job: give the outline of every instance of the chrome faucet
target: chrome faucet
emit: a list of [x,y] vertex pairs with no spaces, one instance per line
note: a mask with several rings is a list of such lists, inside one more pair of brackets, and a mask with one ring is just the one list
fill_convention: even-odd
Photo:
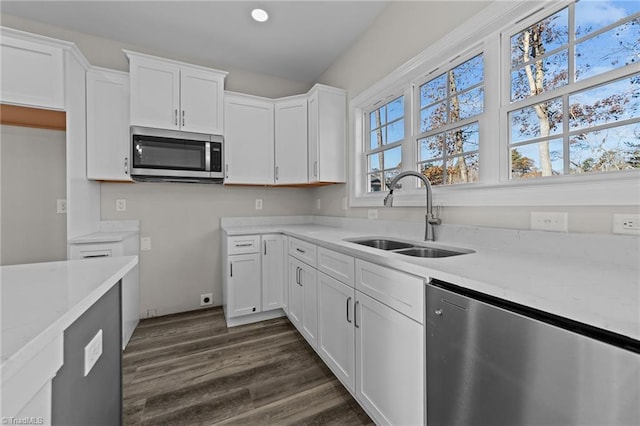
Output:
[[399,174],[392,180],[389,186],[389,194],[384,199],[384,206],[389,207],[393,206],[393,193],[397,183],[401,179],[407,176],[414,176],[420,179],[424,182],[426,189],[426,204],[425,225],[425,241],[434,241],[434,232],[433,225],[441,225],[441,219],[433,214],[432,197],[432,192],[431,185],[427,177],[422,174],[415,171],[407,171]]

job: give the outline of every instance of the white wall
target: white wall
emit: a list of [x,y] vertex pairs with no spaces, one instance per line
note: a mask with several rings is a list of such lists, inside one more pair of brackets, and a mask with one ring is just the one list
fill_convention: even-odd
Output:
[[[477,1],[424,1],[413,2],[402,1],[391,3],[370,27],[345,54],[340,57],[321,77],[320,82],[346,89],[350,100],[424,50],[431,44],[447,35],[451,28],[459,26],[491,2]],[[640,213],[640,205],[621,206],[594,206],[572,207],[567,206],[521,207],[488,206],[482,207],[445,207],[442,214],[443,223],[522,229],[529,229],[531,211],[560,211],[569,213],[569,231],[587,233],[612,233],[612,213]],[[331,216],[367,217],[369,208],[356,208],[342,209],[342,198],[347,196],[347,186],[317,187],[313,198],[321,200],[321,209],[313,208],[312,213]],[[377,216],[382,219],[415,221],[420,228],[424,217],[424,207],[385,208],[381,205]]]
[[65,148],[66,136],[64,131],[48,130],[2,125],[0,129],[0,186],[2,217],[0,235],[1,254],[0,265],[8,265],[62,260],[66,260],[66,214],[57,214],[57,199],[66,199]]

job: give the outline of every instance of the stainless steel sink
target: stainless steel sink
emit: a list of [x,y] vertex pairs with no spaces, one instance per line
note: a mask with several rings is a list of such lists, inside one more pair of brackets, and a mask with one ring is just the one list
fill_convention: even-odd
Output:
[[365,240],[351,241],[358,244],[367,246],[383,250],[391,250],[404,249],[413,247],[413,244],[403,242],[394,240],[382,239],[369,239]]
[[426,258],[439,258],[455,256],[472,253],[475,251],[471,250],[451,247],[444,247],[420,245],[404,241],[384,238],[362,238],[360,239],[347,239],[346,241],[358,244],[407,256]]

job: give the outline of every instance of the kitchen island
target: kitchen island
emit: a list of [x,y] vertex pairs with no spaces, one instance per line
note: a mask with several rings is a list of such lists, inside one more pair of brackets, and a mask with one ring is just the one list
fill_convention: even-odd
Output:
[[[2,332],[1,341],[2,412],[0,416],[10,422],[28,418],[39,424],[52,424],[52,381],[61,369],[68,354],[66,331],[85,321],[85,314],[103,304],[107,295],[113,300],[104,309],[117,311],[116,324],[99,324],[100,330],[109,327],[115,329],[120,339],[120,281],[138,262],[138,256],[125,256],[8,266],[0,267]],[[96,354],[95,370],[100,369],[100,354]],[[109,342],[106,336],[104,342],[100,340],[100,353]],[[92,374],[80,365],[86,376]],[[120,348],[119,339],[115,346]],[[90,338],[83,345],[89,345]]]

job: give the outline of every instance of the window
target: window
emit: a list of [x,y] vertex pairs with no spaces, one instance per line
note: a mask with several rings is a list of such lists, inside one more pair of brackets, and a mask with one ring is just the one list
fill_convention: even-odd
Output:
[[640,169],[640,75],[637,64],[640,58],[640,4],[636,2],[597,2],[581,1],[572,4],[538,21],[510,37],[510,102],[507,106],[510,168],[510,179],[524,179],[550,176]]
[[404,111],[404,96],[401,96],[368,113],[369,120],[367,144],[365,151],[367,166],[367,192],[373,192],[386,191],[389,183],[401,171],[402,161],[402,144],[405,138]]
[[417,164],[418,170],[426,176],[433,185],[477,182],[479,177],[478,171],[479,131],[478,117],[484,112],[484,92],[483,83],[484,77],[483,56],[480,54],[419,86],[419,134],[417,138],[418,160]]

